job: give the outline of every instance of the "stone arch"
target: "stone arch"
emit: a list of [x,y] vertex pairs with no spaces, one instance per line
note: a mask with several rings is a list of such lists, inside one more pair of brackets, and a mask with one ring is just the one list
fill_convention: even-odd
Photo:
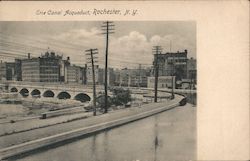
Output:
[[43,97],[54,97],[55,95],[55,93],[53,91],[49,90],[48,90],[43,93]]
[[36,97],[40,97],[41,96],[41,92],[37,89],[35,89],[31,92],[31,96]]
[[10,92],[18,92],[18,89],[16,87],[12,87],[10,90]]
[[71,97],[71,95],[67,92],[60,92],[57,96],[58,99],[70,99]]
[[19,93],[24,97],[27,97],[29,94],[29,90],[26,88],[22,88],[24,89],[21,89]]
[[75,100],[83,102],[86,102],[91,100],[90,96],[84,93],[81,93],[77,94],[74,98]]

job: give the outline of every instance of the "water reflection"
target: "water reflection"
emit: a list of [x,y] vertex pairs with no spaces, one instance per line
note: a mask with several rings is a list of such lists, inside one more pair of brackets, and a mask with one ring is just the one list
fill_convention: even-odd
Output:
[[92,138],[91,148],[90,146],[91,150],[91,158],[94,158],[92,159],[93,161],[97,160],[98,156],[98,149],[96,148],[99,148],[95,146],[96,144],[96,135],[94,135],[90,138]]
[[185,108],[177,108],[154,116],[109,130],[104,131],[95,135],[52,149],[35,154],[24,158],[20,158],[19,160],[28,161],[100,161],[157,161],[180,160],[195,160],[195,122],[194,111],[188,112],[189,108]]
[[154,119],[155,123],[154,121],[155,124],[154,129],[155,133],[154,146],[154,161],[157,161],[157,150],[159,141],[158,140],[158,116],[157,114],[154,118],[156,119]]
[[105,157],[103,157],[104,161],[108,161],[110,157],[108,156],[110,156],[109,151],[109,132],[107,129],[104,133],[103,146],[104,152],[103,156]]

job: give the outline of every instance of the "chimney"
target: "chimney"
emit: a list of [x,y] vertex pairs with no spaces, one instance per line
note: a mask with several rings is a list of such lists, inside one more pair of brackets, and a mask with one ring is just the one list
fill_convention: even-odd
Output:
[[185,48],[184,52],[187,53],[187,50]]
[[68,62],[70,59],[69,55],[67,58]]
[[30,59],[30,53],[28,53],[28,59]]

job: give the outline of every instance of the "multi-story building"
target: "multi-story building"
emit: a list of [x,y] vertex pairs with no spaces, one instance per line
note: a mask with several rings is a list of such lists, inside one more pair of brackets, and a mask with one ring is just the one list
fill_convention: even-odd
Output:
[[[31,57],[28,52],[28,58],[24,59],[15,59],[15,62],[0,62],[0,80],[13,80],[17,81],[38,82],[50,82],[73,83],[77,83],[86,84],[86,67],[75,66],[70,64],[70,59],[68,56],[66,60],[63,60],[61,56],[56,55],[55,52],[47,52],[39,57]],[[88,77],[91,78],[93,77]]]
[[195,59],[191,57],[192,58],[188,59],[187,64],[187,79],[190,79],[191,81],[191,79],[195,81],[196,83],[196,74],[197,70],[196,63],[196,59]]
[[[174,84],[176,88],[191,88],[188,86],[195,84],[196,84],[196,59],[190,58],[189,60],[187,57],[187,50],[184,50],[184,52],[168,53],[162,54],[158,54],[158,58],[159,76],[158,80],[166,81],[165,84],[160,84],[159,88],[164,86],[169,87],[170,85],[167,81],[169,82],[167,77],[164,76],[174,76],[175,78],[175,82]],[[153,77],[148,80],[148,87],[152,87],[152,81]],[[156,75],[155,74],[155,69],[153,68],[151,75],[152,76]],[[155,54],[153,65],[155,65],[156,61],[156,56]]]
[[115,80],[115,85],[118,86],[128,86],[129,84],[129,76],[128,69],[126,68],[122,69],[121,70],[119,69],[115,70],[116,79]]
[[0,67],[0,80],[14,80],[15,78],[15,62],[2,62],[1,60]]
[[22,81],[22,60],[20,59],[15,59],[15,80],[18,81]]
[[33,59],[29,58],[31,59],[23,59],[22,62],[22,80],[25,81],[36,82],[40,82],[40,71],[39,58],[31,58]]
[[115,73],[116,77],[115,81],[115,85],[120,86],[124,86],[141,87],[146,87],[147,85],[147,77],[150,76],[150,69],[141,69],[143,68],[135,69],[129,69],[125,68],[121,70],[116,70]]
[[14,80],[15,78],[15,62],[6,62],[6,80]]
[[116,77],[115,72],[113,68],[109,68],[108,73],[108,81],[109,85],[114,86]]
[[71,62],[70,64],[70,56],[69,58],[68,56],[66,60],[63,60],[59,61],[60,71],[60,76],[59,81],[62,83],[63,82],[67,83],[67,67],[70,66]]
[[36,82],[59,82],[60,74],[60,66],[59,64],[62,59],[62,56],[55,55],[55,53],[53,52],[46,52],[45,54],[40,57],[36,58],[32,58],[24,59],[23,58],[21,67],[22,69],[22,79],[23,81]]
[[[87,82],[86,80],[87,84],[91,85],[89,84],[93,84],[93,80],[92,67],[91,66],[87,66],[86,71]],[[100,70],[98,65],[95,65],[94,70],[95,68],[95,83],[98,84],[100,83],[99,76],[99,70]]]
[[0,64],[0,80],[6,80],[6,68],[5,61],[4,63],[1,59]]
[[[108,68],[107,75],[107,83],[108,85],[113,86],[115,81],[115,76],[114,69],[112,68]],[[99,68],[98,71],[98,83],[100,84],[104,84],[105,82],[105,69]]]
[[83,67],[78,66],[75,65],[71,66],[67,66],[67,70],[66,68],[67,74],[65,82],[68,83],[75,83],[84,84],[86,78],[85,73],[85,68]]
[[[184,50],[184,52],[179,52],[179,51],[175,53],[170,53],[168,52],[164,54],[158,54],[158,60],[159,72],[159,76],[176,76],[176,80],[180,80],[184,78],[187,78],[187,50]],[[154,60],[153,65],[155,65],[156,61],[156,55],[154,55]],[[155,70],[152,70],[152,77],[154,74]]]
[[[175,82],[175,77],[169,76],[161,76],[159,77],[158,78],[158,88],[172,88],[172,85],[175,89],[175,83],[172,82]],[[147,85],[147,87],[150,88],[154,88],[155,84],[155,77],[148,77],[147,82],[148,80]]]
[[[103,85],[105,82],[105,69],[101,68],[100,69],[98,65],[96,65],[95,68],[95,78],[96,84]],[[113,86],[115,81],[115,73],[113,68],[108,68],[107,75],[107,81],[108,85],[109,85]],[[92,84],[93,82],[92,71],[92,67],[87,67],[86,70],[87,84]]]

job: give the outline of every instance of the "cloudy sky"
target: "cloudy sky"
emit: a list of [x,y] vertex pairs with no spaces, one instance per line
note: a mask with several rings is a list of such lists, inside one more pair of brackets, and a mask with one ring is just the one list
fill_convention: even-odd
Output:
[[[12,56],[18,56],[22,57],[30,52],[33,57],[40,55],[49,49],[54,51],[60,55],[66,56],[70,56],[72,64],[82,65],[86,63],[86,57],[84,51],[90,48],[98,48],[99,52],[98,57],[98,63],[100,66],[104,66],[105,46],[105,36],[101,34],[101,28],[102,22],[98,21],[56,22],[43,22],[0,22],[0,59],[5,60],[12,59]],[[188,57],[196,57],[196,24],[192,21],[146,21],[126,21],[124,22],[114,22],[115,26],[115,33],[110,36],[109,55],[109,60],[110,66],[115,68],[124,67],[133,68],[141,64],[146,67],[152,65],[152,60],[153,56],[152,51],[152,46],[157,45],[161,45],[163,49],[163,52],[170,52],[170,41],[171,43],[171,50],[172,52],[188,50]],[[8,52],[10,56],[5,56]]]

